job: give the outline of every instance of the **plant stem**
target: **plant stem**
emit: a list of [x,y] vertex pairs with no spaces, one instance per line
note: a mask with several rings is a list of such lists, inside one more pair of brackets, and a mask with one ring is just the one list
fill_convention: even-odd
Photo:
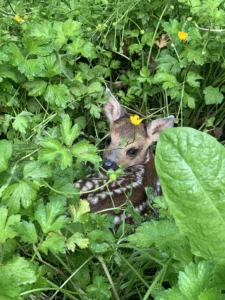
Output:
[[116,300],[119,300],[120,299],[118,294],[117,292],[111,276],[108,269],[102,256],[97,256],[97,258],[101,264],[104,271],[107,277],[112,289],[113,294]]

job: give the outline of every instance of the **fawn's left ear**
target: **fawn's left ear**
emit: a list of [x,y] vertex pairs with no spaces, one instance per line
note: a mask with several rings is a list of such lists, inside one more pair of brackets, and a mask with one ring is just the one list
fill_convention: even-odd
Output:
[[151,122],[147,125],[147,133],[149,141],[150,144],[158,140],[160,132],[165,129],[168,128],[173,127],[174,123],[174,116],[168,116],[170,117],[159,119],[157,119]]
[[107,118],[110,123],[111,123],[117,120],[125,115],[126,115],[126,111],[124,110],[120,104],[116,99],[108,88],[106,88],[105,93],[109,94],[109,98],[106,104],[104,105],[103,106],[102,110],[104,114]]

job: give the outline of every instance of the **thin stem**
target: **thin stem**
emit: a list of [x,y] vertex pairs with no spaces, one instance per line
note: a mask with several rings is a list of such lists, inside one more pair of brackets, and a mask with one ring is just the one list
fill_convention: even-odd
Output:
[[[61,290],[70,280],[71,280],[73,276],[77,274],[91,259],[92,261],[93,256],[92,256],[88,258],[79,268],[70,275],[67,279],[60,287]],[[55,292],[51,298],[48,299],[51,300],[55,299],[55,296],[58,294],[59,290]]]
[[101,264],[104,271],[107,277],[112,289],[113,294],[115,298],[115,299],[119,300],[120,299],[118,294],[117,292],[111,276],[108,269],[102,256],[97,256],[97,258]]
[[151,45],[148,56],[147,62],[147,66],[149,65],[151,57],[152,49],[154,44],[154,40],[155,41],[159,26],[161,22],[163,16],[168,6],[169,5],[166,5],[160,17],[154,33],[154,34]]

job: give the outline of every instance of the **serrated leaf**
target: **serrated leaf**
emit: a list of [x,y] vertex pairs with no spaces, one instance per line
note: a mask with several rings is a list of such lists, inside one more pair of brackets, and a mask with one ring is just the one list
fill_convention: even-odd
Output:
[[101,84],[98,82],[92,82],[88,87],[87,93],[89,94],[97,92],[99,93],[103,92],[103,88]]
[[37,77],[41,75],[44,68],[44,66],[42,58],[39,57],[39,58],[23,60],[19,65],[18,68],[22,74],[24,74],[29,80],[33,80],[35,76],[36,77]]
[[175,75],[179,73],[180,73],[181,70],[179,61],[174,57],[169,54],[171,53],[166,50],[165,50],[161,52],[161,55],[159,59],[158,57],[157,64],[157,70],[158,70],[162,73],[166,73]]
[[16,82],[18,82],[18,81],[15,70],[11,65],[5,63],[0,65],[0,77],[3,78],[9,78]]
[[7,270],[8,270],[17,277],[19,284],[24,285],[28,283],[32,283],[36,281],[36,277],[34,272],[35,271],[30,268],[30,262],[26,260],[22,257],[15,257],[6,264],[6,266]]
[[82,161],[87,161],[97,164],[101,161],[101,158],[97,155],[96,150],[97,150],[95,146],[91,144],[90,145],[88,141],[81,141],[77,143],[72,147],[72,154],[78,158]]
[[74,140],[78,137],[79,133],[79,128],[77,124],[75,124],[72,128],[72,123],[70,118],[69,115],[64,115],[62,120],[62,124],[60,126],[62,137],[65,144],[70,147],[72,146]]
[[72,164],[72,156],[68,149],[61,145],[59,141],[55,139],[48,138],[40,142],[40,145],[45,149],[41,149],[39,152],[39,159],[42,163],[43,162],[53,163],[58,156],[60,157],[60,166],[61,170],[63,170]]
[[94,276],[93,284],[88,286],[87,286],[86,290],[88,295],[91,299],[95,299],[102,300],[111,299],[112,294],[111,294],[109,285],[105,283],[105,278],[101,276],[96,276],[95,278]]
[[209,86],[205,88],[203,92],[205,96],[204,95],[205,102],[207,105],[212,104],[218,104],[222,103],[222,102],[224,98],[223,94],[220,92],[218,87],[215,88],[211,86]]
[[172,213],[181,232],[189,238],[192,250],[195,255],[210,259],[224,259],[225,247],[225,149],[216,139],[206,134],[190,128],[175,128],[165,130],[161,132],[156,151],[156,166],[162,187],[164,195]]
[[79,246],[80,249],[84,249],[88,247],[89,241],[87,238],[85,238],[84,234],[83,234],[79,232],[76,233],[69,238],[68,239],[66,244],[68,249],[73,252],[75,251],[76,245]]
[[89,212],[90,212],[90,205],[88,201],[86,200],[80,200],[78,208],[77,208],[73,205],[74,206],[70,205],[68,210],[69,212],[73,223],[80,222],[82,223],[82,221],[81,217],[85,214]]
[[48,83],[43,80],[39,79],[36,79],[30,82],[26,82],[24,85],[25,88],[29,91],[28,94],[30,96],[42,96],[45,91]]
[[58,201],[60,200],[61,202],[64,201],[68,198],[73,198],[77,195],[79,194],[78,190],[76,189],[74,184],[70,182],[68,182],[68,178],[64,178],[64,177],[56,180],[53,185],[53,189],[60,192],[61,193],[57,193],[53,191],[50,192],[49,199],[52,201]]
[[24,58],[20,50],[16,44],[10,43],[10,44],[4,47],[4,51],[7,55],[8,53],[9,60],[12,64],[14,66],[19,66],[24,60]]
[[41,164],[37,161],[33,161],[28,163],[24,166],[23,175],[24,173],[24,177],[37,179],[42,178],[48,178],[52,176],[53,170],[51,166],[47,165],[43,165]]
[[77,21],[71,20],[73,19],[69,19],[64,22],[63,23],[63,27],[62,25],[63,31],[65,36],[72,37],[78,36],[80,33],[80,31],[82,23],[81,23]]
[[153,79],[153,83],[157,84],[158,83],[163,83],[163,86],[165,89],[172,88],[176,87],[180,85],[175,76],[174,75],[160,72],[157,72],[154,77]]
[[192,71],[189,71],[187,74],[187,75],[186,79],[189,85],[193,87],[200,87],[200,82],[197,80],[202,79],[204,78],[197,73]]
[[194,109],[195,107],[195,99],[185,92],[184,91],[183,98],[184,104],[188,105],[188,107]]
[[64,227],[69,221],[69,219],[64,215],[58,216],[63,213],[65,214],[65,206],[64,202],[60,201],[52,201],[48,203],[46,204],[48,205],[40,204],[38,207],[35,213],[35,217],[38,222],[40,225],[44,233],[47,233],[51,231],[56,231]]
[[64,237],[56,233],[49,233],[45,240],[39,245],[39,249],[47,255],[48,253],[48,251],[50,251],[54,253],[66,253],[66,249],[64,241]]
[[44,94],[44,99],[50,104],[56,105],[59,107],[65,108],[67,104],[70,100],[70,94],[68,89],[66,85],[64,84],[60,84],[56,85],[49,85],[47,88],[45,93]]
[[89,59],[93,59],[96,58],[96,53],[94,45],[90,42],[87,42],[87,41],[82,45],[81,50],[81,52],[82,56]]
[[4,190],[2,195],[3,203],[8,205],[10,213],[17,213],[20,209],[21,204],[23,206],[22,207],[26,209],[31,206],[32,203],[36,198],[39,187],[35,184],[34,183],[24,179],[18,183],[13,184],[8,187]]
[[0,143],[0,172],[2,172],[8,169],[8,161],[12,154],[12,144],[7,140],[1,140]]
[[119,69],[121,62],[118,60],[112,60],[110,63],[110,69]]
[[0,300],[22,300],[23,298],[19,296],[21,291],[20,289],[17,277],[13,274],[4,266],[0,266],[0,289],[1,291],[0,296]]
[[[43,57],[43,61],[45,69],[43,72],[42,76],[45,77],[54,77],[54,76],[62,73],[62,67],[59,62],[55,54],[51,54],[51,55],[44,58]],[[64,65],[63,63],[62,61],[62,65]]]
[[[178,283],[177,287],[174,287],[161,293],[155,300],[185,300],[199,299],[206,300],[221,299],[222,294],[220,290],[211,288],[211,284],[212,280],[215,275],[214,271],[215,265],[213,262],[207,261],[201,261],[195,264],[191,262],[186,266],[184,272],[179,272],[179,276]],[[205,298],[208,294],[209,298]],[[211,298],[212,295],[215,298]]]
[[14,129],[19,131],[23,134],[27,133],[26,132],[27,126],[28,128],[28,123],[29,123],[27,118],[23,116],[19,116],[19,114],[15,119],[13,123],[12,124],[12,125]]
[[23,38],[23,42],[24,46],[27,50],[28,54],[32,55],[44,56],[48,55],[53,51],[53,47],[52,46],[49,42],[49,40],[42,36],[43,37],[36,37],[25,35]]
[[22,241],[26,243],[36,243],[37,241],[37,235],[35,227],[33,223],[22,220],[22,222],[18,223],[14,228],[15,230],[21,238]]
[[20,215],[14,215],[8,216],[8,209],[5,207],[0,207],[0,243],[4,244],[6,240],[14,238],[17,234],[18,233],[14,230],[13,226],[19,223],[20,221]]
[[7,62],[9,59],[7,54],[6,56],[6,53],[0,51],[0,62],[2,63],[3,62]]

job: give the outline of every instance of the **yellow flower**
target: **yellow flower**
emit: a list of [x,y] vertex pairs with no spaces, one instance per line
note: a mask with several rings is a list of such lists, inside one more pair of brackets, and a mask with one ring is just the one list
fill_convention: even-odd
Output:
[[140,117],[137,115],[132,115],[134,116],[130,116],[130,120],[133,125],[138,125],[142,122],[142,118],[141,120]]
[[17,13],[14,17],[15,20],[20,23],[24,23],[26,21],[22,18],[21,18]]
[[188,37],[188,33],[181,31],[179,31],[178,34],[179,39],[182,41],[186,41]]

